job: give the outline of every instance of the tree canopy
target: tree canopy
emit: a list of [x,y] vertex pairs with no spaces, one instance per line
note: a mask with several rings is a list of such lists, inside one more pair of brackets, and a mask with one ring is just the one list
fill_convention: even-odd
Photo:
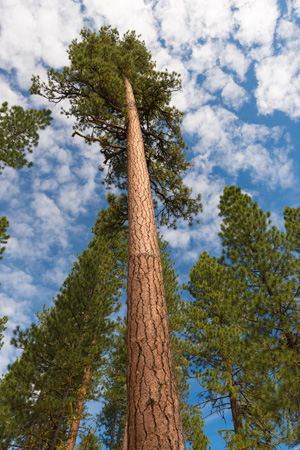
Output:
[[42,95],[52,102],[57,103],[67,99],[70,105],[69,109],[63,108],[64,115],[75,117],[74,134],[81,136],[88,142],[99,142],[101,151],[108,166],[106,180],[108,184],[114,183],[123,190],[127,187],[126,171],[127,163],[126,156],[127,118],[124,81],[127,77],[132,86],[138,111],[152,190],[155,204],[159,209],[160,222],[169,225],[175,225],[177,219],[182,218],[192,221],[194,215],[201,210],[200,195],[195,199],[190,198],[191,190],[183,184],[182,177],[190,168],[192,164],[186,161],[186,147],[181,134],[180,126],[183,115],[178,109],[170,105],[172,93],[178,91],[181,87],[180,76],[174,72],[156,70],[150,53],[134,32],[128,32],[121,39],[117,30],[109,27],[102,27],[98,34],[84,28],[81,33],[81,41],[74,40],[69,48],[70,64],[61,71],[49,69],[47,83],[40,80],[39,76],[34,76],[30,93]]
[[20,169],[25,166],[31,167],[32,163],[27,161],[27,153],[32,153],[33,147],[38,145],[39,136],[38,131],[46,128],[51,123],[50,110],[39,110],[33,109],[25,110],[20,106],[13,106],[9,108],[8,103],[4,102],[0,108],[0,174],[6,166],[8,166],[16,169]]

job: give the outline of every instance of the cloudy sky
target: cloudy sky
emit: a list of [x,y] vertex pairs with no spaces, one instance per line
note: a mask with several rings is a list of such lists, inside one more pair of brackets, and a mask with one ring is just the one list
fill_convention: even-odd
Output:
[[[164,237],[169,241],[182,280],[186,279],[189,269],[204,249],[217,255],[220,250],[217,234],[219,227],[217,204],[224,185],[241,185],[266,210],[271,210],[274,223],[281,227],[283,206],[299,207],[300,81],[300,0],[63,0],[2,0],[0,6],[0,100],[28,108],[51,107],[38,97],[29,97],[28,92],[32,73],[44,78],[47,67],[60,68],[68,64],[67,47],[84,26],[95,29],[108,24],[118,28],[121,35],[128,30],[137,30],[151,51],[159,69],[174,70],[182,74],[183,88],[173,99],[175,105],[186,113],[183,123],[183,134],[190,148],[188,158],[193,160],[194,168],[186,177],[185,182],[203,196],[204,212],[201,216],[201,225],[190,229],[182,223],[176,231],[163,229]],[[32,156],[34,167],[20,171],[5,169],[0,180],[1,215],[6,215],[10,222],[10,239],[0,267],[0,316],[9,315],[6,343],[1,352],[0,371],[5,371],[6,365],[16,357],[14,351],[9,345],[9,337],[15,325],[28,326],[34,318],[34,313],[45,304],[49,305],[69,271],[77,253],[83,251],[91,237],[90,229],[94,223],[99,209],[105,206],[105,193],[98,168],[102,161],[97,146],[86,146],[80,138],[72,138],[72,122],[63,117],[57,105],[53,110],[54,121],[51,127],[41,133],[39,146]]]

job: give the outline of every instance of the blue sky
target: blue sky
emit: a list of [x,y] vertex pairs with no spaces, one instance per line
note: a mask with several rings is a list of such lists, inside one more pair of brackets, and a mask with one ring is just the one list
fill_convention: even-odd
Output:
[[[238,184],[266,210],[270,210],[275,224],[282,227],[282,211],[284,206],[299,207],[300,29],[300,0],[129,0],[63,0],[2,0],[0,6],[0,100],[26,107],[51,107],[40,98],[28,96],[31,74],[38,74],[44,79],[47,67],[60,68],[68,63],[66,50],[72,39],[77,38],[82,27],[87,26],[96,30],[106,23],[117,27],[122,34],[128,30],[137,30],[151,51],[159,69],[174,70],[182,74],[183,88],[173,99],[174,104],[186,113],[183,123],[183,134],[190,148],[188,158],[193,159],[194,167],[184,180],[197,193],[202,193],[204,208],[200,225],[191,229],[181,222],[177,230],[161,229],[165,239],[169,241],[181,280],[186,280],[189,270],[203,250],[216,255],[221,250],[217,235],[220,223],[217,207],[219,197],[225,185]],[[64,118],[56,105],[53,109],[54,120],[51,127],[41,133],[40,144],[32,156],[33,168],[20,171],[5,169],[0,180],[1,215],[6,215],[10,221],[10,239],[0,269],[0,316],[9,315],[5,345],[1,352],[0,371],[4,372],[8,363],[13,361],[16,355],[9,343],[11,333],[16,325],[29,326],[43,304],[49,305],[69,271],[77,253],[83,251],[91,237],[90,229],[94,223],[99,209],[105,207],[105,191],[101,184],[102,174],[97,170],[102,160],[97,145],[87,146],[80,139],[72,138],[72,121]],[[215,439],[213,431],[220,425],[216,419],[209,419],[210,438]],[[213,450],[224,449],[220,439],[213,441]]]

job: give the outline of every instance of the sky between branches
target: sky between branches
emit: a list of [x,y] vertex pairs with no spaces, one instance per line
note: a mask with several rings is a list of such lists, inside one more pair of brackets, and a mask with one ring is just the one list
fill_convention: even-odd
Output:
[[[201,225],[191,229],[182,222],[177,230],[161,230],[173,249],[173,255],[182,279],[186,279],[189,270],[203,250],[219,254],[219,222],[217,206],[224,185],[238,184],[255,198],[264,209],[271,211],[275,225],[282,226],[281,212],[284,206],[299,207],[300,81],[300,0],[134,0],[64,0],[2,0],[0,7],[0,100],[26,107],[51,107],[39,97],[31,97],[27,94],[32,74],[38,74],[44,79],[47,67],[59,68],[68,64],[67,47],[84,26],[97,30],[107,24],[117,27],[121,35],[128,30],[135,30],[145,41],[160,69],[174,70],[182,74],[183,88],[173,99],[175,105],[186,113],[183,123],[184,137],[190,148],[188,157],[193,160],[194,168],[186,177],[185,183],[192,187],[195,194],[201,192],[203,196],[204,212],[201,216]],[[80,139],[72,138],[72,121],[61,116],[59,105],[53,108],[54,121],[51,126],[41,133],[40,144],[32,156],[34,168],[17,171],[6,168],[0,178],[1,215],[6,215],[11,223],[9,231],[11,235],[0,269],[1,290],[0,297],[0,316],[9,315],[6,343],[1,352],[0,371],[16,357],[8,343],[11,330],[18,324],[27,327],[45,302],[48,306],[67,275],[78,252],[82,252],[91,238],[90,230],[99,209],[105,207],[105,188],[100,184],[103,176],[97,169],[102,160],[97,145],[88,146]]]

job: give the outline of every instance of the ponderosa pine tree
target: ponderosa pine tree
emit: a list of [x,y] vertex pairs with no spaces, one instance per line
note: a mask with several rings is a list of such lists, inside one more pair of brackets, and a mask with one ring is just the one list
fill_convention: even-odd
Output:
[[204,252],[190,272],[190,278],[188,289],[192,299],[183,307],[182,316],[185,321],[184,340],[183,349],[191,364],[191,374],[199,381],[202,390],[199,394],[200,408],[208,404],[211,408],[211,414],[217,413],[227,418],[227,410],[231,415],[233,429],[219,430],[226,442],[226,448],[233,450],[238,449],[269,449],[276,448],[282,441],[283,430],[275,423],[273,415],[268,413],[265,407],[265,397],[273,393],[270,397],[274,400],[276,389],[276,384],[269,366],[269,359],[264,356],[272,347],[268,338],[264,339],[262,334],[254,335],[252,329],[241,308],[240,291],[237,287],[231,268],[224,265]]
[[6,441],[13,440],[15,444],[30,449],[53,450],[63,445],[64,448],[74,448],[80,421],[83,416],[83,409],[86,398],[90,398],[97,379],[97,372],[106,362],[105,354],[110,344],[110,336],[116,326],[109,317],[118,307],[118,300],[125,278],[121,232],[112,239],[100,233],[101,219],[95,225],[95,236],[88,249],[79,256],[54,303],[54,307],[39,314],[39,324],[33,326],[25,332],[17,331],[14,344],[23,350],[21,357],[11,366],[0,387],[0,401],[8,412],[9,422],[0,431],[1,435]]
[[300,225],[299,209],[285,208],[286,234],[280,231],[270,222],[270,213],[264,213],[252,199],[238,188],[232,186],[225,189],[220,201],[220,214],[223,219],[220,236],[222,240],[223,257],[218,260],[203,253],[191,272],[189,290],[193,298],[188,312],[186,334],[190,348],[189,352],[202,385],[206,390],[206,400],[211,401],[217,412],[227,407],[232,409],[234,432],[225,432],[228,448],[263,448],[270,449],[282,442],[289,444],[295,443],[299,434],[299,352],[299,278],[300,260],[297,247]]
[[100,434],[100,438],[108,450],[122,450],[124,437],[127,412],[127,393],[126,382],[127,378],[126,361],[126,341],[127,331],[126,320],[119,323],[116,334],[112,343],[108,359],[108,363],[102,373],[103,378],[100,382],[100,396],[103,406],[100,413],[97,417],[97,422]]
[[283,233],[271,224],[270,213],[264,213],[248,195],[242,194],[241,189],[232,186],[225,189],[220,201],[220,214],[223,218],[223,224],[220,235],[224,249],[224,262],[230,264],[235,273],[239,288],[241,304],[245,306],[245,314],[254,333],[261,334],[272,343],[273,351],[269,351],[269,364],[276,373],[277,401],[268,402],[265,398],[265,404],[269,406],[270,411],[275,410],[274,417],[285,426],[288,433],[292,420],[295,426],[294,433],[290,437],[291,441],[299,436],[299,393],[298,389],[299,381],[299,344],[300,330],[299,279],[300,259],[296,241],[299,228],[299,209],[286,208],[284,215],[287,233]]
[[171,93],[181,88],[178,74],[155,71],[155,65],[143,42],[137,39],[135,33],[127,33],[121,40],[117,31],[103,26],[98,35],[88,30],[82,30],[80,43],[75,39],[69,49],[70,65],[60,72],[53,69],[48,70],[48,83],[41,82],[38,77],[33,77],[32,93],[39,94],[56,103],[66,99],[72,104],[66,114],[76,118],[74,135],[81,136],[88,142],[99,142],[108,167],[107,181],[128,190],[128,213],[129,241],[127,293],[128,327],[127,347],[128,355],[128,449],[185,449],[177,385],[171,346],[159,248],[151,190],[162,206],[159,213],[160,222],[173,226],[178,218],[191,220],[201,209],[199,198],[191,200],[189,189],[183,184],[181,176],[191,167],[185,158],[185,147],[180,130],[182,115],[175,107],[170,107]]

